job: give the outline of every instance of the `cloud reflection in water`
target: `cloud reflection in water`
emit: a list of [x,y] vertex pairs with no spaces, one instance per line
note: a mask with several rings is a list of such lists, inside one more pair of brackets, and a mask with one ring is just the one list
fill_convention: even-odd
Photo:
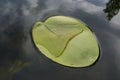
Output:
[[[0,0],[0,52],[0,66],[2,67],[6,67],[6,69],[10,69],[12,66],[9,65],[13,64],[13,65],[17,62],[22,61],[23,63],[27,63],[32,62],[32,65],[30,65],[18,72],[17,72],[13,78],[13,80],[40,80],[38,79],[45,80],[78,80],[82,79],[87,80],[91,79],[92,80],[119,80],[120,68],[119,70],[120,65],[119,60],[119,54],[120,56],[119,49],[120,38],[119,31],[119,24],[120,18],[115,17],[112,22],[108,22],[106,18],[105,19],[105,15],[102,11],[103,7],[97,4],[92,2],[94,0],[41,0],[19,0],[21,1],[13,0]],[[102,50],[102,53],[99,61],[93,66],[87,68],[79,69],[70,68],[62,66],[51,61],[37,51],[37,49],[35,48],[31,38],[30,31],[33,25],[36,21],[40,20],[44,21],[46,18],[54,15],[62,15],[74,17],[83,21],[94,31],[100,42]],[[99,2],[103,3],[102,1],[99,0]]]

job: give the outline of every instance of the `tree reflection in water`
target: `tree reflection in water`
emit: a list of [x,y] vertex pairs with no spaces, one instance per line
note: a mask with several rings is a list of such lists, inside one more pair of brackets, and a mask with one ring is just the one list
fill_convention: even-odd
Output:
[[120,5],[120,0],[108,0],[110,1],[106,4],[106,8],[104,10],[105,13],[107,13],[107,17],[109,21],[110,20],[116,15],[119,13]]

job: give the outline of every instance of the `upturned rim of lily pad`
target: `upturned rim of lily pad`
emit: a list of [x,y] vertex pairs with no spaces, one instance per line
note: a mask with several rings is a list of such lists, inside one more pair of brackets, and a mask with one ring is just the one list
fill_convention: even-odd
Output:
[[[46,19],[36,21],[32,26],[30,32],[31,42],[32,42],[34,47],[38,53],[41,53],[39,55],[49,60],[53,63],[55,63],[55,65],[58,65],[63,67],[76,68],[82,68],[91,67],[97,63],[98,61],[99,60],[100,60],[102,53],[102,49],[100,44],[100,40],[99,42],[98,38],[94,32],[87,24],[80,20],[80,19],[69,16],[60,15],[56,15],[56,16],[50,16],[45,18]],[[99,53],[97,59],[91,64],[87,66],[79,67],[72,66],[64,65],[56,61],[55,61],[43,54],[43,53],[37,46],[36,47],[32,34],[33,36],[32,31],[36,23],[41,21],[44,22],[46,22],[44,21],[52,17],[56,17],[57,16],[59,16],[69,17],[77,20],[84,24],[93,34],[95,38],[99,49]]]

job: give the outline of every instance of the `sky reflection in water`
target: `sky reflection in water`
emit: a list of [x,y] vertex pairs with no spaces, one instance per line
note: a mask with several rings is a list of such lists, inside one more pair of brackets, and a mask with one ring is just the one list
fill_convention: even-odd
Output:
[[[106,4],[107,0],[58,0],[18,0],[20,1],[14,0],[0,0],[0,76],[0,80],[10,80],[1,76],[12,76],[13,80],[44,80],[90,80],[88,79],[95,80],[120,80],[120,49],[120,22],[119,24],[120,18],[120,13],[116,16],[110,21],[107,21],[106,15],[102,11],[105,7],[105,2]],[[102,53],[100,58],[98,62],[93,66],[86,68],[78,68],[76,69],[62,66],[51,61],[41,54],[39,54],[39,53],[32,42],[31,35],[31,29],[35,22],[39,20],[45,21],[44,20],[48,17],[52,16],[54,15],[59,15],[70,16],[75,18],[80,19],[84,22],[93,30],[97,37],[101,45]]]

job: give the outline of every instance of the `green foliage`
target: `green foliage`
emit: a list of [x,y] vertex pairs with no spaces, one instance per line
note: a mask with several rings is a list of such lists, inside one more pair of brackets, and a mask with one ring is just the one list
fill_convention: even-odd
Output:
[[106,9],[104,9],[104,12],[107,13],[108,20],[111,20],[114,16],[118,14],[120,7],[120,0],[109,0],[109,1],[106,5]]

